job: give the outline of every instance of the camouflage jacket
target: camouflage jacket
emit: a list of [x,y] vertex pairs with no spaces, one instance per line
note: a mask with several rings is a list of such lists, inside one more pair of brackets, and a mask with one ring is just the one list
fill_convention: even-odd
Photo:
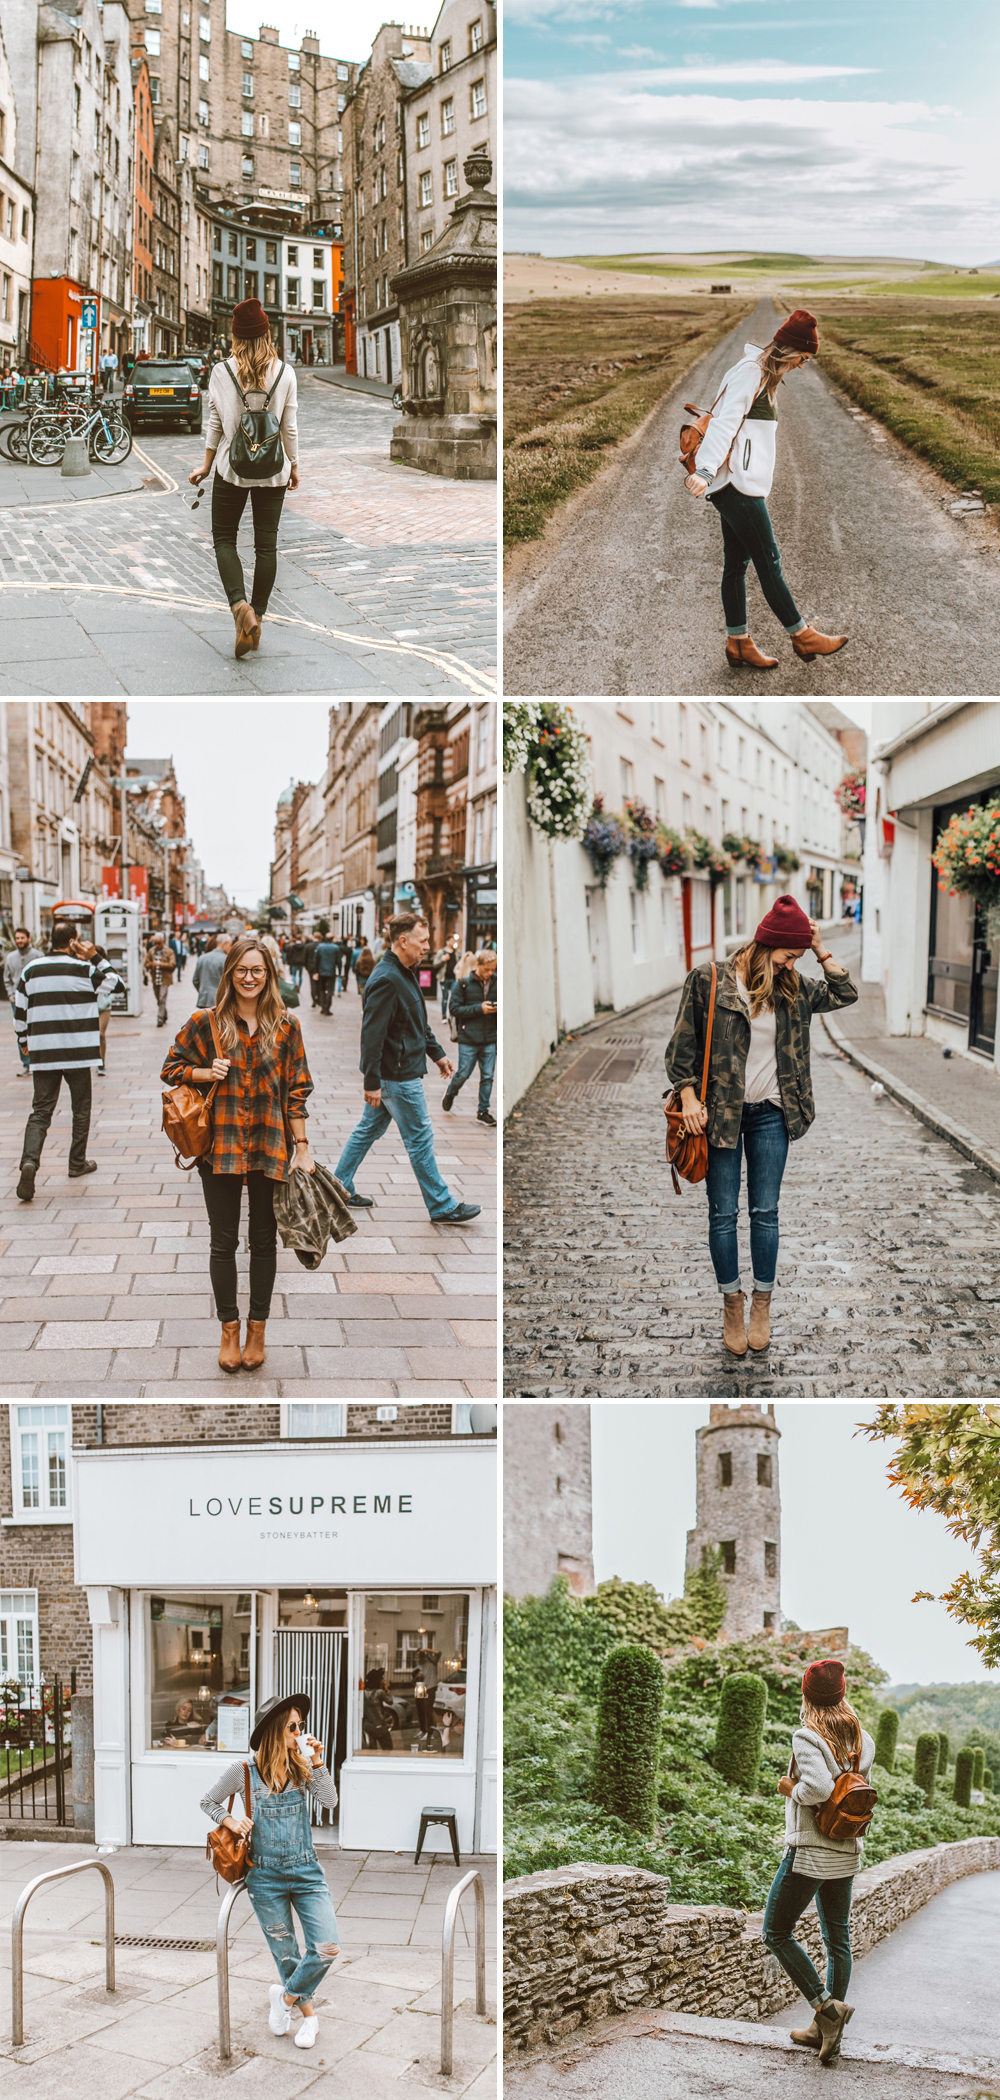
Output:
[[[816,979],[797,975],[798,999],[792,1008],[779,998],[776,1010],[776,1063],[781,1100],[791,1140],[804,1136],[815,1116],[811,1082],[809,1030],[813,1013],[849,1005],[858,999],[858,990],[848,976]],[[750,1023],[736,986],[732,961],[718,965],[718,980],[706,1101],[709,1113],[707,1142],[721,1149],[735,1149],[739,1137],[744,1096],[746,1059],[750,1043]],[[673,1034],[664,1055],[668,1078],[677,1090],[690,1083],[700,1095],[712,965],[705,963],[689,973],[684,985]]]

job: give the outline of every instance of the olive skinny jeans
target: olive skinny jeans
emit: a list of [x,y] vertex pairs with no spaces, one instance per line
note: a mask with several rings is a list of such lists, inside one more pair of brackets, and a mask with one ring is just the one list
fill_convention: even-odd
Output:
[[286,486],[248,488],[227,482],[216,473],[213,479],[212,498],[212,535],[220,576],[230,607],[246,600],[244,572],[237,548],[238,528],[249,496],[251,501],[254,533],[255,563],[251,603],[259,618],[264,616],[277,571],[277,535]]

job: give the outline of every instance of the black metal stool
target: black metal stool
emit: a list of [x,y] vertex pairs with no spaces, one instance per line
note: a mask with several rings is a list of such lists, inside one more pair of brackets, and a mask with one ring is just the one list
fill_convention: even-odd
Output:
[[427,1829],[431,1825],[447,1826],[456,1867],[461,1865],[457,1833],[456,1811],[452,1807],[428,1806],[421,1811],[419,1834],[414,1864],[419,1863]]

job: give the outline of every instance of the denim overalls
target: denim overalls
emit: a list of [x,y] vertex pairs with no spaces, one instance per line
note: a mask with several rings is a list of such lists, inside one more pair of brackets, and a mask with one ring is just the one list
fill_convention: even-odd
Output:
[[[307,1794],[292,1784],[279,1794],[266,1791],[255,1765],[251,1763],[252,1811],[251,1862],[247,1877],[247,1891],[287,1993],[308,2001],[335,1959],[318,1949],[339,1944],[339,1932],[332,1899],[313,1846]],[[305,1936],[305,1953],[299,1953],[292,1917],[293,1906]]]

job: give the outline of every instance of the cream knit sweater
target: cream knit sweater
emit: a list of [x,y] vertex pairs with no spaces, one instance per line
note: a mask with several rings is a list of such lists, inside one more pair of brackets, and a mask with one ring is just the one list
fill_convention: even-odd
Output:
[[[804,1726],[793,1733],[789,1777],[794,1764],[798,1776],[791,1796],[786,1798],[783,1849],[795,1848],[794,1871],[823,1879],[848,1877],[860,1869],[864,1839],[833,1840],[824,1836],[816,1827],[813,1809],[831,1796],[837,1777],[850,1766],[842,1766],[823,1738]],[[860,1774],[867,1778],[874,1761],[875,1742],[863,1728]]]

